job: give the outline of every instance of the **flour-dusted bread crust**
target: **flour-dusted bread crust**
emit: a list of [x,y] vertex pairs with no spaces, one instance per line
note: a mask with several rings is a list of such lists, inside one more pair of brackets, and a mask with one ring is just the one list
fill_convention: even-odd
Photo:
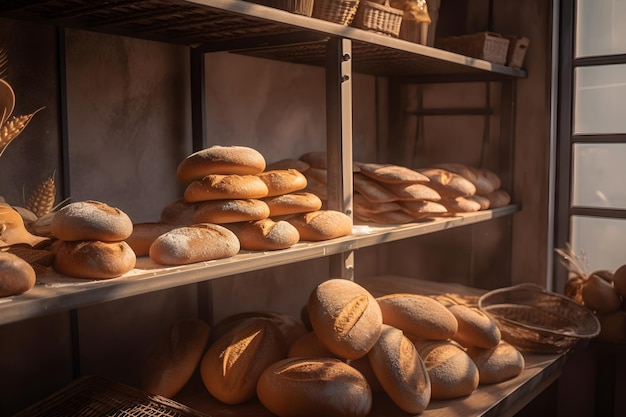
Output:
[[272,413],[280,417],[316,417],[325,416],[348,417],[365,417],[370,413],[373,401],[370,387],[362,374],[342,361],[330,358],[289,358],[277,362],[269,366],[262,374],[258,381],[257,392],[260,402]]
[[136,254],[126,242],[108,242],[85,240],[83,241],[57,241],[54,245],[55,256],[52,267],[56,272],[70,277],[99,280],[115,278],[123,275],[133,269],[136,263]]
[[182,198],[173,201],[164,207],[161,212],[160,221],[163,223],[171,224],[179,226],[188,226],[194,223],[193,216],[198,207],[201,203],[197,202],[193,203],[187,202]]
[[371,366],[382,388],[396,405],[405,412],[413,414],[419,414],[429,405],[431,397],[431,385],[428,373],[421,358],[412,342],[405,336],[401,330],[389,325],[383,325],[380,337],[374,345],[368,355]]
[[186,188],[184,192],[184,197],[187,202],[196,202],[213,200],[232,199],[258,199],[268,196],[268,189],[266,184],[256,175],[240,175],[232,174],[228,175],[212,174],[190,183]]
[[377,301],[382,311],[384,323],[400,329],[412,339],[422,339],[445,340],[454,336],[458,328],[457,320],[451,312],[441,303],[427,296],[404,293],[396,293],[378,297]]
[[381,310],[375,298],[363,287],[352,281],[341,279],[331,279],[318,285],[309,296],[308,307],[309,319],[314,330],[326,348],[339,357],[347,359],[355,359],[365,356],[379,337],[382,326],[382,317]]
[[316,194],[308,192],[294,192],[272,197],[263,198],[263,201],[268,205],[270,212],[269,216],[271,217],[310,212],[320,210],[322,207],[322,200]]
[[236,224],[229,226],[239,240],[241,249],[245,250],[260,251],[287,249],[298,243],[300,239],[300,235],[297,229],[290,223],[282,220],[276,221],[270,218],[266,218],[260,220]]
[[447,306],[457,320],[458,324],[458,329],[452,339],[467,348],[474,346],[485,348],[491,348],[497,346],[501,340],[501,332],[494,319],[477,308],[458,304]]
[[479,371],[475,364],[460,345],[450,341],[421,341],[416,344],[417,351],[423,360],[429,375],[431,386],[431,393],[432,399],[450,399],[464,397],[471,394],[479,386]]
[[161,235],[154,240],[149,250],[149,256],[154,262],[164,265],[181,265],[230,257],[236,255],[240,249],[239,241],[234,233],[222,226],[208,223],[203,223],[194,225],[178,227]]
[[257,175],[266,185],[268,189],[268,197],[276,196],[303,190],[307,185],[307,177],[299,171],[295,169],[281,169],[279,170],[273,170],[265,171]]
[[480,375],[480,384],[492,384],[501,382],[516,377],[523,371],[525,364],[524,358],[520,351],[506,342],[501,341],[497,346],[489,349],[484,349],[477,347],[468,348],[467,352],[478,368]]
[[264,370],[272,364],[286,357],[287,348],[281,333],[275,324],[270,319],[258,318],[245,321],[222,336],[211,345],[203,356],[200,366],[200,374],[203,382],[210,394],[220,401],[226,404],[239,404],[255,398],[256,394],[257,383]]
[[210,223],[221,224],[232,223],[265,219],[269,216],[270,210],[267,204],[263,201],[259,199],[224,199],[220,200],[206,201],[199,205],[192,218],[194,223]]
[[10,253],[0,251],[0,297],[6,297],[21,294],[29,290],[35,285],[36,279],[36,273],[32,266],[22,258]]
[[88,200],[71,203],[59,210],[51,220],[51,234],[59,240],[68,241],[95,240],[110,242],[122,241],[131,235],[133,228],[132,222],[128,215],[118,208],[112,207],[105,203],[97,201]]
[[319,241],[331,239],[351,234],[353,223],[351,218],[347,215],[339,211],[331,210],[319,210],[311,212],[302,213],[289,216],[284,219],[296,228],[302,241]]
[[225,146],[215,145],[190,154],[181,162],[177,168],[177,175],[179,180],[184,184],[200,179],[207,175],[216,174],[227,174],[250,175],[258,174],[264,170],[266,166],[266,162],[262,154],[253,148],[242,146]]
[[207,323],[198,319],[186,319],[175,322],[163,335],[147,358],[142,369],[141,382],[142,389],[150,393],[171,398],[179,392],[187,383],[198,366],[207,345],[209,338],[210,329]]

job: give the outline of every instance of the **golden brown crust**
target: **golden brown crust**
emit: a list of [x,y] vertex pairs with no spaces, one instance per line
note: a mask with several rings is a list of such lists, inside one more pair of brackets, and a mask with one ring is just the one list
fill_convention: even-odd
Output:
[[[380,203],[394,202],[400,199],[393,191],[389,189],[387,185],[383,185],[367,177],[360,173],[353,174],[354,186],[354,190],[371,202]],[[399,185],[403,187],[407,185],[401,184]]]
[[402,166],[391,164],[367,163],[356,162],[355,164],[359,167],[362,174],[376,181],[383,183],[397,184],[424,183],[429,183],[429,178],[425,175],[415,170]]
[[469,348],[467,352],[477,366],[479,371],[481,384],[492,384],[516,377],[521,373],[525,365],[525,361],[523,355],[515,347],[503,341],[495,347],[488,349],[484,349],[477,347]]
[[284,219],[297,229],[301,241],[318,241],[331,239],[351,234],[352,230],[352,219],[342,212],[331,210],[319,210],[311,212],[292,215]]
[[331,279],[320,284],[313,290],[309,298],[308,305],[309,319],[314,330],[326,348],[339,357],[350,359],[356,359],[365,356],[381,334],[382,318],[381,310],[373,296],[363,287],[352,281],[341,279]]
[[0,297],[6,297],[21,294],[31,289],[35,285],[36,279],[36,275],[35,271],[30,264],[21,258],[13,254],[5,252],[0,252]]
[[468,198],[458,196],[460,197],[442,199],[439,203],[445,207],[451,213],[466,213],[480,211],[481,207],[480,203],[475,200]]
[[424,200],[436,202],[442,200],[442,196],[434,189],[429,185],[421,183],[415,183],[411,184],[388,184],[388,190],[396,196],[396,200],[403,201],[422,201]]
[[299,242],[300,236],[297,229],[288,222],[280,220],[276,222],[271,218],[264,219],[240,224],[234,224],[231,229],[235,234],[239,240],[241,249],[245,250],[258,251],[287,249]]
[[296,357],[319,358],[337,358],[337,356],[325,347],[315,332],[311,331],[304,334],[293,342],[289,348],[287,356],[291,358]]
[[69,241],[94,240],[109,242],[123,241],[130,236],[133,230],[133,225],[129,216],[120,209],[112,207],[105,203],[89,200],[71,203],[59,210],[52,219],[50,227],[52,235],[60,240]]
[[511,198],[509,193],[502,189],[498,189],[490,193],[483,196],[488,199],[490,203],[490,207],[493,208],[503,207],[511,203]]
[[266,185],[268,189],[268,197],[277,196],[302,190],[307,187],[307,179],[300,171],[293,169],[286,169],[284,170],[272,170],[263,172],[257,175]]
[[200,204],[194,213],[192,218],[194,223],[211,223],[220,224],[259,220],[267,218],[270,214],[270,210],[267,204],[263,201],[259,199],[223,199],[221,200],[206,201]]
[[131,248],[135,252],[136,256],[148,256],[150,246],[157,237],[177,227],[175,225],[157,222],[151,222],[149,223],[139,223],[133,225],[133,231],[130,236],[126,240],[126,242]]
[[58,241],[55,245],[55,258],[53,264],[53,269],[61,274],[77,278],[101,280],[119,277],[133,269],[136,262],[136,255],[126,242],[105,242],[88,240],[90,241]]
[[256,199],[266,197],[268,193],[267,185],[256,175],[234,175],[236,174],[224,175],[215,174],[208,175],[199,180],[192,181],[186,188],[184,193],[184,197],[187,202],[194,202],[227,199]]
[[160,218],[161,222],[174,225],[183,226],[188,226],[194,223],[193,220],[193,215],[200,203],[189,203],[182,198],[171,202],[162,209]]
[[268,205],[270,212],[270,217],[316,211],[322,208],[322,201],[316,194],[307,192],[298,192],[296,193],[290,193],[278,196],[264,198],[263,201]]
[[450,171],[440,168],[426,168],[418,170],[423,174],[430,179],[429,185],[439,193],[444,198],[467,197],[476,194],[476,187],[471,181],[460,175]]
[[489,316],[477,308],[456,304],[447,307],[456,318],[458,323],[458,329],[452,339],[467,348],[473,346],[477,346],[483,348],[491,348],[497,346],[501,339],[501,332],[495,321]]
[[177,175],[180,181],[184,184],[200,179],[207,175],[216,174],[224,174],[253,175],[262,172],[266,166],[265,158],[257,150],[243,146],[223,146],[215,145],[193,153],[184,159],[177,168]]

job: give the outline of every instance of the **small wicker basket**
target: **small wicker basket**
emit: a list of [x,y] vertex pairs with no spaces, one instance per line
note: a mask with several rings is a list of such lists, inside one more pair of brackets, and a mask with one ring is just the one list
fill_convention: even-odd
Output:
[[359,0],[315,0],[313,6],[312,17],[344,25],[349,25],[354,19],[359,4]]
[[513,68],[522,68],[524,63],[525,57],[529,44],[529,40],[527,37],[507,36],[510,42],[509,44],[507,56],[507,65]]
[[480,309],[494,318],[497,322],[504,340],[523,351],[541,353],[561,353],[570,349],[581,340],[590,339],[598,335],[600,331],[600,324],[596,316],[586,307],[563,295],[547,291],[535,284],[523,284],[494,290],[480,297],[478,303]]
[[481,32],[474,34],[448,37],[437,40],[437,46],[443,49],[498,64],[505,64],[507,61],[507,54],[510,41],[498,34],[490,32]]
[[389,0],[385,0],[385,4],[381,4],[365,0],[360,2],[353,22],[351,26],[362,29],[394,37],[398,37],[402,22],[402,18],[404,14],[403,10],[392,8],[389,4]]

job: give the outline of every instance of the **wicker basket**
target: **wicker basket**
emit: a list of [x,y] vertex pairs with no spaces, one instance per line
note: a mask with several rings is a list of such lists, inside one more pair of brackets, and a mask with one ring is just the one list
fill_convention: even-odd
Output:
[[177,417],[210,417],[204,414],[164,397],[147,393],[106,378],[94,376],[87,376],[76,380],[60,391],[18,413],[13,417],[67,417],[71,416],[92,417],[135,417],[139,416],[146,417],[166,416]]
[[250,0],[255,3],[287,11],[292,13],[306,16],[311,17],[313,10],[314,0]]
[[561,353],[571,349],[579,340],[590,339],[598,335],[600,330],[600,323],[594,314],[587,308],[563,295],[547,291],[535,284],[523,284],[499,289],[488,292],[479,298],[479,308],[493,317],[497,322],[504,340],[524,351],[540,353]]
[[437,40],[437,46],[443,49],[498,64],[505,64],[507,61],[507,54],[510,41],[498,34],[490,32],[482,32],[474,34],[448,37]]
[[360,2],[354,19],[351,26],[369,31],[391,36],[396,37],[399,35],[404,11],[390,7],[388,0],[383,4],[365,0]]
[[359,0],[315,0],[313,7],[312,17],[318,18],[324,20],[343,25],[349,25],[354,19],[359,4]]
[[507,56],[507,65],[513,68],[522,68],[527,50],[529,45],[529,39],[525,37],[507,36],[510,42],[509,44]]

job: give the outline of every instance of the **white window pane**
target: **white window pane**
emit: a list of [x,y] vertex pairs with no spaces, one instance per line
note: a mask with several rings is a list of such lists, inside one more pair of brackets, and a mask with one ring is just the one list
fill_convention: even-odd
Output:
[[626,264],[626,220],[577,216],[572,216],[571,221],[571,244],[573,249],[576,254],[584,253],[587,259],[588,265],[585,269],[590,273],[594,271],[603,269],[613,271],[623,264]]
[[581,67],[576,69],[575,76],[574,123],[574,133],[583,134],[626,133],[626,113],[624,102],[626,95],[626,65],[609,65],[605,66]]
[[626,15],[626,0],[578,0],[577,5],[577,13],[576,20],[577,24],[576,33],[576,57],[604,55],[619,54],[626,53],[626,25],[624,22]]
[[573,173],[572,196],[572,205],[579,206],[609,208],[626,208],[626,168],[626,144],[575,144],[573,148]]

